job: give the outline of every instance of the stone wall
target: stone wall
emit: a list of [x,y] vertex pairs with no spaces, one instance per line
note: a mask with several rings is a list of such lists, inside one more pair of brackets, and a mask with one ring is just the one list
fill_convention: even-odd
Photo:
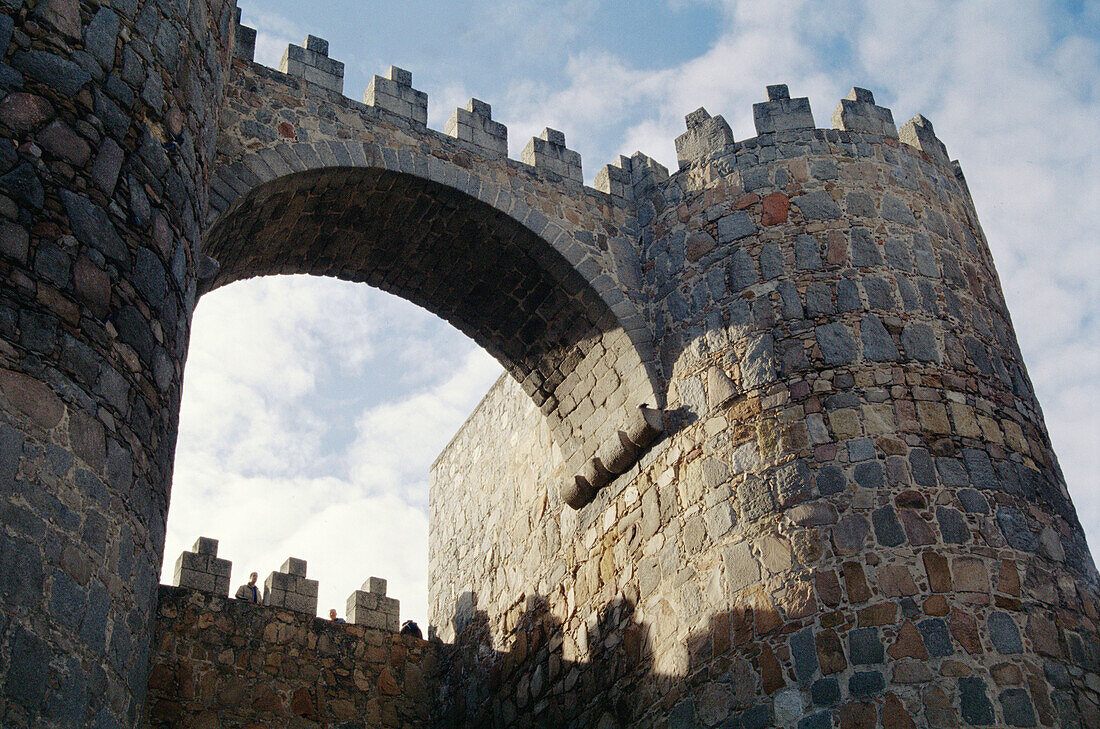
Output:
[[5,727],[136,726],[143,703],[158,572],[161,565],[182,373],[195,294],[195,276],[233,24],[231,0],[28,0],[0,4],[0,515],[0,723]]
[[439,646],[417,638],[359,625],[337,623],[285,609],[263,606],[187,589],[160,586],[145,723],[148,729],[215,726],[226,728],[268,726],[303,727],[327,726],[415,728],[435,726]]
[[767,134],[736,144],[725,123],[702,112],[689,116],[678,173],[639,202],[645,288],[667,389],[666,439],[577,513],[547,495],[554,452],[538,448],[542,430],[505,386],[493,390],[433,468],[431,518],[432,626],[459,642],[444,711],[448,726],[817,727],[1100,726],[1097,576],[1026,375],[991,259],[964,180],[921,116],[899,130],[867,91],[855,89],[836,111],[837,130],[813,130],[808,104],[775,88],[757,118]]

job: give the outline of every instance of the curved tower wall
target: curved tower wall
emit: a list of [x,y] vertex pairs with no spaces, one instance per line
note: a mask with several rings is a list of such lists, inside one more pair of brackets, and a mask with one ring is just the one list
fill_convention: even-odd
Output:
[[217,134],[217,109],[228,62],[234,3],[224,0],[77,1],[6,2],[0,12],[0,299],[0,573],[0,720],[5,727],[136,726],[143,705],[157,578],[161,562],[182,370],[194,297],[195,268],[207,203],[206,182]]
[[455,662],[446,712],[456,724],[510,726],[1093,726],[1097,724],[1097,576],[1027,376],[989,252],[962,175],[921,116],[903,128],[900,143],[888,112],[861,90],[838,107],[839,130],[782,130],[735,144],[721,119],[689,115],[679,173],[648,189],[638,211],[648,309],[667,382],[666,439],[579,513],[543,496],[554,461],[537,447],[547,436],[504,382],[494,389],[433,467],[431,546],[432,623],[440,635],[465,647]]

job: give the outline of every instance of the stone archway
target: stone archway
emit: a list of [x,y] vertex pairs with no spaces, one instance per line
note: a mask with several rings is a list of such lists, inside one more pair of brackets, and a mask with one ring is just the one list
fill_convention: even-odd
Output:
[[481,200],[455,187],[416,175],[369,165],[310,168],[260,181],[235,200],[210,228],[203,251],[218,264],[200,284],[202,293],[240,279],[261,275],[306,273],[365,283],[405,298],[445,319],[490,352],[520,384],[545,415],[561,455],[562,471],[559,475],[563,499],[578,508],[614,476],[627,470],[659,433],[654,390],[646,363],[630,332],[588,276],[532,228],[565,235],[542,216],[528,216],[523,223],[485,200],[500,197],[486,185],[475,185]]

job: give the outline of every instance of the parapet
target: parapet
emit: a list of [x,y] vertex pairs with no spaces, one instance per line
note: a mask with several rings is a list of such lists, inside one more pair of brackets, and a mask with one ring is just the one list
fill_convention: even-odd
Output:
[[[173,585],[225,597],[229,594],[232,562],[217,557],[218,540],[199,536],[191,551],[182,552],[176,562]],[[307,561],[289,556],[279,571],[272,571],[264,581],[262,605],[281,608],[316,616],[318,603],[318,582],[307,578]],[[346,612],[347,622],[397,633],[400,626],[399,600],[387,596],[387,580],[372,576],[347,598]]]
[[918,114],[903,125],[899,131],[900,141],[922,151],[934,160],[943,164],[948,164],[950,159],[945,146],[936,136],[931,122],[922,115]]
[[546,127],[539,137],[533,137],[523,150],[521,160],[525,163],[544,173],[551,173],[560,177],[564,180],[570,180],[579,183],[583,182],[580,154],[566,147],[564,132]]
[[374,76],[368,86],[364,95],[364,103],[381,108],[423,126],[427,125],[427,93],[412,88],[412,72],[391,65],[387,77]]
[[310,614],[316,614],[318,599],[318,582],[306,578],[307,562],[290,556],[284,563],[280,571],[270,573],[264,582],[263,604],[267,606],[279,607]]
[[354,592],[349,597],[346,604],[347,622],[397,633],[400,625],[399,600],[386,596],[387,583],[385,579],[371,577],[362,585],[362,589]]
[[[817,129],[808,97],[791,97],[786,84],[767,85],[767,101],[753,104],[753,115],[757,138],[736,143],[730,126],[721,115],[712,116],[702,107],[685,116],[687,130],[674,140],[680,170],[741,147],[770,143],[764,135],[811,133],[824,134]],[[875,135],[900,141],[920,151],[934,163],[954,167],[928,120],[919,114],[903,127],[900,137],[890,109],[876,105],[873,92],[854,86],[845,98],[841,99],[832,117],[832,128],[844,132]],[[417,127],[426,127],[428,94],[412,87],[412,72],[391,65],[386,76],[373,76],[362,99],[369,108],[381,109]],[[508,156],[507,126],[492,119],[491,104],[472,98],[464,108],[457,108],[445,124],[444,135],[496,155]],[[521,152],[521,161],[553,181],[584,185],[580,154],[566,147],[564,133],[547,127],[538,137],[533,137]],[[337,94],[342,94],[344,65],[328,57],[328,42],[309,35],[301,46],[289,45],[280,65],[280,71]],[[667,179],[667,170],[647,156],[637,153],[600,168],[593,185],[621,205],[633,203],[640,176],[655,184]],[[240,24],[240,9],[236,14],[234,57],[254,62],[256,31]],[[960,171],[952,171],[965,187]]]
[[192,551],[182,552],[175,563],[173,582],[175,586],[208,592],[221,596],[228,596],[232,562],[217,557],[218,540],[200,536],[193,545]]
[[233,56],[248,61],[254,61],[257,32],[255,29],[241,24],[241,9],[237,8],[235,12],[235,36]]
[[652,158],[639,151],[630,157],[620,155],[617,161],[600,169],[596,176],[594,183],[595,189],[608,194],[614,198],[626,201],[635,199],[635,188],[644,183],[660,184],[669,178],[668,169]]
[[733,144],[734,138],[730,126],[721,115],[712,117],[705,108],[701,107],[685,117],[687,131],[675,139],[675,145],[679,167],[683,169],[702,157],[712,154]]
[[815,129],[815,124],[808,98],[802,97],[792,99],[785,84],[767,86],[768,101],[753,104],[754,123],[758,135],[768,133],[809,129]]
[[479,146],[491,151],[507,155],[507,127],[491,119],[491,106],[486,102],[471,98],[465,108],[458,108],[447,121],[444,131],[447,135]]
[[284,73],[307,81],[339,94],[343,93],[344,63],[328,58],[329,45],[327,40],[310,35],[303,42],[302,46],[288,45],[280,63],[279,70]]
[[853,87],[846,98],[842,99],[833,114],[832,121],[834,128],[846,131],[869,133],[897,139],[898,133],[890,109],[876,105],[873,93],[865,88]]

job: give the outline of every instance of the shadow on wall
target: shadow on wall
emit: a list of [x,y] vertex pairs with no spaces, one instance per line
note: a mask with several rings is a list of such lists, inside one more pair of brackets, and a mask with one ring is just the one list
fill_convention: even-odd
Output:
[[[442,657],[439,726],[448,729],[482,728],[671,729],[765,729],[778,726],[811,729],[851,728],[914,729],[918,726],[953,727],[991,724],[998,699],[1007,709],[1020,689],[989,685],[983,679],[963,673],[947,673],[890,690],[887,664],[900,671],[896,655],[922,655],[921,637],[901,632],[883,656],[885,645],[863,646],[847,658],[840,626],[790,630],[775,650],[759,638],[782,629],[784,620],[773,606],[745,601],[710,617],[705,625],[681,640],[636,617],[636,602],[629,597],[613,600],[594,613],[574,643],[541,595],[529,596],[515,623],[503,626],[513,641],[506,650],[493,649],[488,613],[476,609],[476,595],[466,592],[457,602],[453,623],[457,637]],[[1057,691],[1053,697],[1029,681],[1035,701],[1008,722],[1014,726],[1053,726],[1059,713],[1068,726],[1081,726],[1067,692]],[[918,616],[912,600],[898,606],[908,621]],[[952,698],[957,692],[963,696],[961,710]]]
[[[442,727],[592,727],[603,729],[658,726],[679,729],[700,726],[745,729],[771,727],[780,722],[810,720],[832,727],[831,712],[802,706],[801,691],[779,691],[788,684],[779,662],[769,647],[751,645],[754,635],[754,608],[740,605],[710,618],[707,627],[688,636],[675,660],[684,673],[671,674],[656,668],[654,647],[675,636],[654,635],[654,627],[637,619],[635,601],[628,597],[611,601],[595,612],[575,642],[563,633],[561,622],[551,614],[546,600],[537,594],[526,598],[525,608],[511,631],[513,644],[503,651],[492,648],[488,613],[476,609],[476,595],[468,592],[459,597],[453,621],[456,637],[453,650],[445,653],[441,669]],[[844,711],[870,715],[874,727],[875,703],[855,702]],[[777,614],[756,616],[757,629],[783,623]],[[891,727],[913,727],[903,710]],[[887,694],[886,713],[894,706],[901,711],[901,701]],[[838,700],[840,695],[835,678],[825,680]],[[756,704],[760,689],[771,697],[766,703]],[[838,642],[840,661],[845,661]]]

